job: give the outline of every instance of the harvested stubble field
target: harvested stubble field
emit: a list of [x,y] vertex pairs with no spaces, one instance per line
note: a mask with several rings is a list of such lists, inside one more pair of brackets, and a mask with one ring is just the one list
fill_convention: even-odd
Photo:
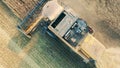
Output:
[[[31,39],[26,38],[23,34],[18,31],[16,27],[21,21],[18,17],[14,15],[12,11],[1,1],[0,2],[0,68],[92,68],[91,65],[83,63],[80,57],[72,52],[72,51],[63,44],[53,39],[47,35],[42,34],[40,30],[37,30]],[[120,9],[118,8],[120,3],[119,0],[114,1],[112,0],[103,0],[105,1],[99,0],[75,0],[77,1],[71,0],[58,0],[62,2],[63,2],[67,5],[74,9],[74,10],[79,16],[87,21],[89,25],[93,28],[94,32],[93,36],[97,39],[103,44],[104,44],[107,49],[105,53],[102,57],[100,62],[99,60],[97,66],[99,68],[120,68],[120,61],[119,59],[120,55],[119,51],[120,47],[120,43],[119,26],[120,25],[119,22],[120,19],[119,14],[120,13],[119,11]]]

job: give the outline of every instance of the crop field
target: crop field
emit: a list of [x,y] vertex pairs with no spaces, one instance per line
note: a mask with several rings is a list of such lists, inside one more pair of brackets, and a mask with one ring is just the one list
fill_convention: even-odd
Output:
[[[93,68],[93,64],[87,64],[83,62],[82,58],[69,49],[65,44],[61,43],[61,41],[56,41],[59,39],[55,39],[42,32],[41,28],[38,28],[33,35],[31,39],[29,39],[20,32],[18,31],[16,27],[21,21],[6,5],[5,3],[4,3],[0,0],[0,68]],[[110,19],[107,17],[107,12],[106,12],[106,16],[103,15],[102,14],[102,8],[100,8],[101,12],[98,12],[98,6],[95,5],[98,4],[99,5],[97,1],[97,3],[93,0],[91,0],[92,2],[92,3],[88,0],[58,0],[62,2],[63,2],[74,10],[78,15],[79,16],[87,21],[89,25],[93,28],[94,31],[93,36],[101,42],[107,49],[105,53],[103,55],[100,61],[98,62],[97,67],[98,68],[120,68],[120,59],[119,61],[120,53],[119,51],[120,47],[120,37],[118,31],[117,33],[115,28],[115,30],[113,29],[116,27],[110,28],[109,22],[106,20]],[[118,15],[116,19],[119,19]],[[113,17],[108,16],[111,18]]]

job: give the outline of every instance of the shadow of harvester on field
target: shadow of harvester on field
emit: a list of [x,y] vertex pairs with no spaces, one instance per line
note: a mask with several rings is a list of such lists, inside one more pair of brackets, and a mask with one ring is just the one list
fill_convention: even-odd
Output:
[[[34,36],[33,34],[33,38],[37,37],[36,38],[38,39],[36,43],[35,43],[31,45],[35,45],[28,51],[27,55],[29,56],[26,56],[23,60],[20,65],[21,68],[34,68],[30,66],[32,65],[30,64],[34,64],[32,63],[28,63],[29,61],[28,57],[29,57],[41,68],[49,68],[47,67],[52,68],[95,68],[95,65],[92,63],[88,64],[90,63],[87,64],[83,62],[82,58],[75,53],[68,47],[58,39],[55,39],[51,37],[47,34],[43,34],[41,28],[39,28],[36,32]],[[28,62],[25,61],[27,60]]]
[[47,34],[43,34],[41,30],[40,32],[40,28],[39,30],[35,31],[35,33],[34,33],[32,38],[30,39],[29,39],[26,37],[21,33],[20,32],[17,36],[13,37],[9,43],[9,49],[14,52],[18,54],[20,54],[22,50],[23,52],[27,47],[32,46],[28,49],[30,50],[25,51],[25,55],[26,54],[23,58],[23,60],[20,64],[19,67],[24,68],[31,68],[32,63],[26,63],[31,61],[28,58],[28,57],[32,59],[39,67],[44,68],[49,68],[47,67],[54,68],[95,68],[95,67],[94,63],[89,63],[91,64],[87,63],[89,64],[84,63],[81,57],[75,53],[68,47],[58,39],[55,39],[51,37]]

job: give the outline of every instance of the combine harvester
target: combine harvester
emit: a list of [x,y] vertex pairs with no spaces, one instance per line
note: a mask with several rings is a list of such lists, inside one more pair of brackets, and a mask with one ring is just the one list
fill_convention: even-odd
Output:
[[[39,3],[40,4],[42,4],[38,7],[41,7],[41,14],[37,15],[39,16],[35,18],[31,23],[32,24],[27,24],[30,25],[26,27],[26,29],[23,28],[24,24],[25,24],[27,23],[23,21],[22,25],[19,25],[18,28],[20,31],[24,33],[27,37],[31,38],[31,34],[35,29],[36,28],[37,28],[39,24],[43,24],[41,25],[47,29],[47,31],[46,31],[51,37],[51,35],[56,37],[63,42],[69,47],[76,53],[81,56],[86,63],[91,61],[98,60],[99,60],[101,56],[105,50],[105,47],[97,40],[90,34],[94,32],[93,31],[87,24],[83,19],[79,18],[71,8],[67,8],[58,4],[56,1],[48,1],[43,5],[42,6],[44,0]],[[47,25],[42,25],[45,24]],[[28,17],[27,18],[28,20]]]

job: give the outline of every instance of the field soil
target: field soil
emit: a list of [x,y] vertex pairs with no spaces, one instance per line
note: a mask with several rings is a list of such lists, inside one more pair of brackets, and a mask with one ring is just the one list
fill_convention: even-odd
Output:
[[[16,27],[21,21],[21,19],[19,15],[14,15],[13,10],[10,9],[6,4],[1,1],[0,2],[0,47],[0,68],[94,68],[89,64],[85,64],[78,55],[75,54],[71,51],[65,46],[59,42],[45,34],[42,34],[40,30],[37,30],[36,32],[31,39],[26,38],[23,34],[18,31]],[[93,36],[97,39],[107,48],[105,52],[101,58],[101,60],[97,61],[96,66],[98,68],[120,68],[120,59],[119,61],[120,54],[119,50],[120,50],[120,10],[120,0],[115,0],[117,1],[111,0],[59,0],[59,3],[63,5],[61,2],[62,2],[67,6],[71,7],[78,15],[78,16],[86,21],[94,31]],[[32,0],[35,1],[37,2],[37,0]]]

